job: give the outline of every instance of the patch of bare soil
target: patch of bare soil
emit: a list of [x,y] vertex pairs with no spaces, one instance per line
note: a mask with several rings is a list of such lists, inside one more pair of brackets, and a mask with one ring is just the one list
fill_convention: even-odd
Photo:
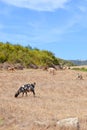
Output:
[[[86,72],[80,72],[83,76],[84,80],[80,80],[76,78],[78,71],[70,70],[57,70],[55,75],[50,74],[49,72],[38,69],[34,70],[30,69],[27,69],[23,70],[17,70],[12,72],[10,71],[0,71],[0,130],[47,130],[45,129],[52,130],[58,130],[57,126],[55,124],[58,120],[71,117],[78,117],[80,122],[80,130],[87,130],[87,76]],[[25,94],[23,98],[21,94],[16,98],[14,97],[15,93],[18,89],[18,88],[24,84],[29,83],[34,83],[32,82],[36,82],[35,93],[36,91],[36,96],[34,97],[32,93],[28,93],[28,97]],[[36,122],[44,122],[49,123],[46,125],[41,125],[34,123]]]

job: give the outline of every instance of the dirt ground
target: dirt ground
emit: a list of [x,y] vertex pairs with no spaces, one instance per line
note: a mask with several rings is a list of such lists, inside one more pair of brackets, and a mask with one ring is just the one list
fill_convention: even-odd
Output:
[[[83,72],[71,70],[57,70],[55,74],[55,75],[49,73],[49,72],[38,69],[35,70],[31,69],[25,69],[23,70],[15,70],[14,72],[8,71],[2,70],[4,71],[0,71],[0,130],[47,130],[45,129],[52,130],[58,130],[57,126],[53,124],[55,122],[62,119],[67,118],[74,117],[78,117],[81,125],[80,130],[87,130],[87,72]],[[21,94],[16,98],[14,96],[19,87],[27,83],[34,83],[32,82],[36,82],[35,93],[36,91],[36,96],[34,97],[32,93],[28,93],[28,96],[25,95],[23,98]],[[38,126],[40,125],[35,122],[49,122],[49,127],[47,126]],[[83,75],[84,80],[82,80],[76,79],[77,75],[77,73],[79,73]]]

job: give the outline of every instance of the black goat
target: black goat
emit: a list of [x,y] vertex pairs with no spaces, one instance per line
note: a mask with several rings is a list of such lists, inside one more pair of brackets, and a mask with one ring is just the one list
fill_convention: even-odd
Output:
[[36,83],[32,83],[34,84],[26,84],[20,87],[16,93],[15,92],[15,97],[19,97],[18,96],[21,92],[23,97],[24,94],[25,92],[27,97],[27,92],[33,92],[34,97],[35,95],[35,89],[34,91]]

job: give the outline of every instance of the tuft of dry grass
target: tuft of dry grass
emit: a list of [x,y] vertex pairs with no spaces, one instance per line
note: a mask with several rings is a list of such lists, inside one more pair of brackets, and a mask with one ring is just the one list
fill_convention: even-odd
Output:
[[83,130],[87,130],[87,115],[80,117],[79,121],[80,123],[80,129]]

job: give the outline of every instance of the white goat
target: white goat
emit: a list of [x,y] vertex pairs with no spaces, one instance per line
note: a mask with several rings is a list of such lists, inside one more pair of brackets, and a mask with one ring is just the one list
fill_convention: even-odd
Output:
[[49,69],[48,67],[48,72],[53,74],[54,76],[56,69],[51,67]]

